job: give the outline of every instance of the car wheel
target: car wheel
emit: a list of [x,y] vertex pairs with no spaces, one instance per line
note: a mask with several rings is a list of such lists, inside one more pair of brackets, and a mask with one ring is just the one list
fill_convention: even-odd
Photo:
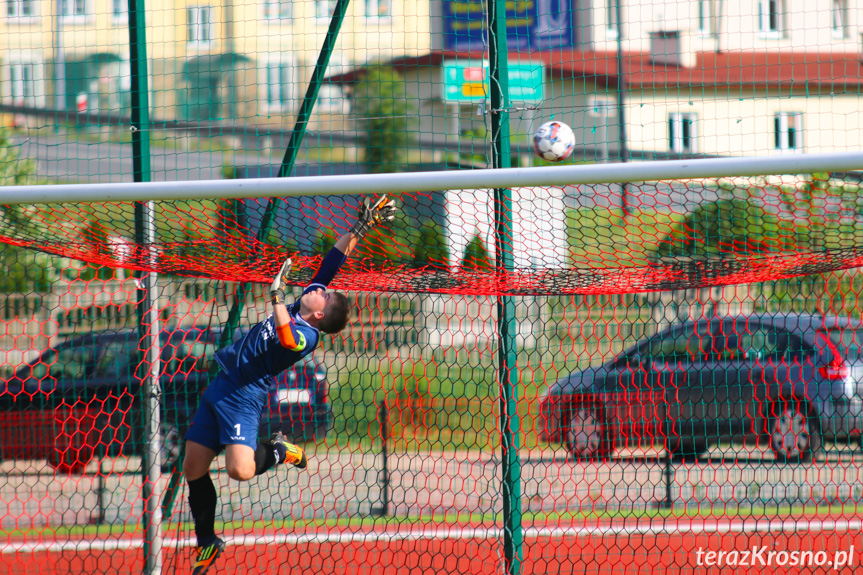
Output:
[[607,457],[613,449],[613,440],[602,409],[595,405],[578,405],[572,409],[565,434],[566,446],[569,453],[576,459],[593,459]]
[[670,438],[666,448],[672,461],[688,463],[696,462],[703,454],[707,452],[708,448],[707,444],[702,442],[683,442],[679,438],[675,439]]
[[815,453],[821,449],[821,435],[819,427],[815,421],[806,403],[795,401],[782,401],[774,405],[774,416],[771,423],[770,436],[770,446],[777,460],[784,462],[807,462],[812,460]]

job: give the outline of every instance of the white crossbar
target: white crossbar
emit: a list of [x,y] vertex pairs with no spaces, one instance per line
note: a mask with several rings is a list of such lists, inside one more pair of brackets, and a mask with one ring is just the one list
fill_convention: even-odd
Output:
[[768,175],[801,174],[817,172],[845,172],[863,169],[863,152],[787,155],[771,157],[753,157],[643,162],[620,164],[574,165],[525,168],[493,169],[306,177],[127,183],[85,184],[41,186],[0,186],[0,205],[52,203],[279,197],[354,194],[369,194],[448,190],[558,186],[582,184],[615,183]]

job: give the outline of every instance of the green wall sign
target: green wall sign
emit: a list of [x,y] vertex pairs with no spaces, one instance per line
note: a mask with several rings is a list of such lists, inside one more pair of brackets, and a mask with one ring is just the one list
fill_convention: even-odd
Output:
[[[483,102],[488,99],[489,89],[489,72],[488,61],[456,61],[444,62],[443,68],[444,84],[444,100],[448,102]],[[542,62],[510,62],[508,64],[509,93],[510,101],[537,103],[543,100],[543,84],[544,78]]]

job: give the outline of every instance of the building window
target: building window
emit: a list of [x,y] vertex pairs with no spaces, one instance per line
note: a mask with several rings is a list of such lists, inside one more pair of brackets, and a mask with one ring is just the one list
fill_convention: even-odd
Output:
[[[336,84],[323,84],[320,88],[317,100],[315,104],[315,111],[322,113],[347,113],[349,110],[348,102],[343,93],[342,87]],[[334,55],[330,61],[327,70],[326,75],[330,77],[346,73],[350,70],[350,67],[344,58]]]
[[63,16],[68,17],[83,17],[87,15],[87,11],[86,0],[61,0],[62,12]]
[[372,19],[384,19],[392,17],[392,0],[365,0],[365,13],[367,18]]
[[128,0],[112,0],[111,4],[112,14],[114,21],[127,21],[128,17]]
[[846,0],[832,0],[831,7],[831,29],[833,37],[838,38],[845,38]]
[[606,35],[610,38],[616,38],[618,33],[617,12],[617,0],[607,0],[606,11]]
[[10,65],[10,76],[11,96],[14,103],[32,103],[35,98],[35,65],[31,63],[14,63]]
[[323,20],[329,20],[333,16],[336,4],[336,0],[315,0],[315,18]]
[[774,122],[775,149],[780,150],[798,150],[802,149],[802,113],[797,113],[783,112],[775,115]]
[[263,18],[266,20],[278,20],[291,18],[292,9],[291,0],[263,0]]
[[35,16],[35,0],[7,0],[7,18],[27,18]]
[[706,35],[710,35],[712,32],[711,15],[711,0],[698,0],[697,5],[697,30],[699,34]]
[[110,100],[109,107],[116,110],[126,108],[131,104],[131,62],[128,60],[120,60],[122,61],[110,64],[107,70],[108,86],[108,91]]
[[315,110],[322,113],[331,113],[335,114],[346,113],[349,111],[348,104],[341,87],[337,85],[326,84],[321,86],[315,106]]
[[762,34],[769,35],[780,35],[782,32],[782,21],[783,15],[782,4],[782,0],[759,0],[758,5],[758,29]]
[[43,83],[43,71],[41,62],[28,58],[23,60],[14,59],[8,64],[9,96],[13,104],[32,106],[44,106],[45,95]]
[[211,6],[198,6],[187,8],[188,28],[188,42],[192,44],[205,45],[211,43],[213,38],[212,29]]
[[683,154],[687,154],[696,153],[695,141],[696,137],[695,130],[695,116],[692,114],[674,113],[669,116],[668,126],[669,146],[669,150],[674,153]]
[[288,59],[275,56],[265,60],[262,77],[262,92],[265,96],[265,106],[268,111],[286,111],[290,109],[294,96],[294,90],[295,72],[293,62]]

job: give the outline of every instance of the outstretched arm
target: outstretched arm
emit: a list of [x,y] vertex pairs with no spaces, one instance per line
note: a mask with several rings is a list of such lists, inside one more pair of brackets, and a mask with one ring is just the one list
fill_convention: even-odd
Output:
[[277,336],[281,345],[286,348],[293,351],[302,351],[306,345],[306,340],[302,333],[297,329],[285,303],[285,290],[289,273],[293,262],[290,258],[285,261],[271,286],[270,294],[274,312],[274,319]]
[[[360,208],[358,220],[347,233],[343,234],[336,242],[333,249],[326,254],[320,268],[316,274],[307,290],[315,286],[326,287],[336,274],[348,255],[353,251],[359,242],[370,229],[377,225],[394,220],[397,209],[393,200],[388,200],[384,194],[376,200],[366,198]],[[289,258],[283,265],[273,282],[270,292],[274,309],[274,321],[281,346],[297,351],[304,349],[306,342],[302,333],[298,330],[285,303],[285,289],[288,283],[288,276],[293,262]]]
[[361,237],[350,231],[341,236],[333,246],[347,256],[353,251],[360,241]]

